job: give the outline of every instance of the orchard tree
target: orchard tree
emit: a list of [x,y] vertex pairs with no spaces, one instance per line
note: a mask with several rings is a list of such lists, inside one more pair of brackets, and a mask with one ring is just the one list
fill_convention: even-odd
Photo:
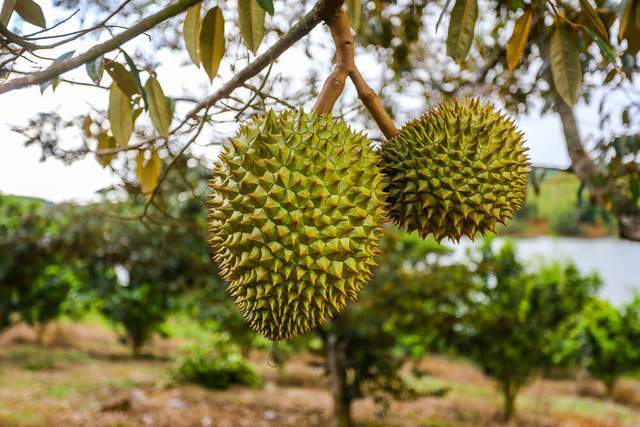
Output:
[[636,297],[624,307],[616,308],[606,301],[599,299],[595,300],[586,307],[583,313],[567,326],[558,355],[583,365],[592,376],[602,381],[606,387],[607,395],[611,396],[617,380],[624,374],[637,370],[640,365],[640,352],[637,345],[640,335],[640,299]]
[[528,273],[516,257],[513,245],[506,243],[495,253],[489,240],[482,248],[480,258],[476,263],[478,283],[478,292],[463,319],[459,343],[461,352],[476,361],[486,374],[495,379],[504,400],[504,418],[509,421],[515,413],[517,395],[532,377],[546,368],[552,367],[555,362],[553,351],[558,330],[576,317],[593,298],[600,284],[597,276],[581,276],[574,266],[561,267],[557,265],[546,267],[535,273]]
[[66,232],[66,226],[74,211],[67,206],[55,206],[39,200],[0,195],[0,331],[16,321],[22,321],[37,327],[39,342],[44,325],[60,315],[70,292],[79,288],[79,281],[82,276],[83,264],[78,259],[78,253]]
[[421,344],[420,355],[435,348],[444,341],[452,343],[457,325],[471,294],[472,288],[469,272],[462,264],[441,265],[439,259],[449,251],[433,241],[424,241],[414,234],[402,233],[390,226],[386,231],[377,271],[360,295],[357,302],[336,318],[317,331],[323,341],[326,365],[330,380],[333,402],[333,424],[338,427],[348,427],[352,425],[351,409],[353,401],[369,396],[384,406],[389,398],[404,399],[415,397],[417,391],[407,384],[401,370],[414,357],[416,342]]

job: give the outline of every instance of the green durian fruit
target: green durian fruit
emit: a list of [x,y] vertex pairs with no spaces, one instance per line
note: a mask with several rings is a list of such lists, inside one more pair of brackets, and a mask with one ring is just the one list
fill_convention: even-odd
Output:
[[494,230],[497,223],[502,223],[511,218],[522,205],[526,195],[529,162],[526,149],[523,145],[523,134],[517,130],[513,122],[490,105],[482,105],[476,98],[461,102],[457,100],[447,102],[405,125],[397,136],[384,143],[381,150],[383,172],[386,177],[390,215],[393,221],[409,231],[416,231],[424,238],[430,233],[439,241],[446,237],[458,241],[463,235],[473,238],[476,234]]
[[273,340],[287,339],[307,332],[344,308],[348,298],[355,298],[370,276],[386,216],[384,178],[378,165],[379,159],[366,137],[350,130],[343,121],[298,110],[276,114],[271,112],[242,126],[237,135],[229,140],[215,165],[211,186],[213,190],[210,213],[210,243],[230,293],[252,329]]

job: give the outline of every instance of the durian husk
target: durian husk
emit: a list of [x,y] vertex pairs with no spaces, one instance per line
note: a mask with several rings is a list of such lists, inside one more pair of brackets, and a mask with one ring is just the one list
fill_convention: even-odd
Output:
[[277,114],[273,112],[253,119],[241,128],[235,137],[229,139],[215,165],[210,185],[213,191],[209,216],[210,244],[229,291],[250,327],[271,340],[286,339],[306,333],[345,308],[348,299],[354,299],[371,276],[386,215],[384,179],[378,164],[379,159],[365,136],[349,129],[343,121],[298,110],[291,110]]
[[476,99],[468,99],[464,101],[454,100],[446,102],[404,126],[397,136],[386,142],[381,146],[382,166],[386,179],[390,216],[395,223],[409,231],[417,231],[423,238],[431,234],[439,241],[446,237],[457,242],[463,235],[473,239],[477,234],[495,230],[496,224],[508,221],[523,204],[526,196],[528,174],[530,165],[523,135],[516,127],[514,122],[489,104],[483,105]]

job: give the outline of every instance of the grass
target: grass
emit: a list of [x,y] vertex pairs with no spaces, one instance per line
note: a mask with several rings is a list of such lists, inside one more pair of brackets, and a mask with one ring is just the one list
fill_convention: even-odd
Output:
[[571,173],[560,172],[546,178],[540,183],[540,193],[536,195],[532,184],[528,188],[527,202],[537,204],[538,217],[551,219],[558,212],[573,208],[577,205],[577,195],[580,183],[577,177]]
[[601,400],[593,398],[572,396],[557,396],[553,401],[552,408],[557,411],[567,412],[571,412],[590,417],[599,417],[605,414],[612,415],[626,423],[630,423],[638,420],[638,412],[632,409],[608,400]]
[[[331,403],[322,370],[307,364],[309,358],[293,356],[282,374],[304,377],[304,382],[277,381],[275,370],[268,365],[266,353],[256,352],[254,362],[267,382],[263,388],[235,387],[229,390],[213,391],[191,385],[171,385],[162,383],[171,362],[150,359],[136,360],[125,357],[111,358],[101,353],[95,355],[71,349],[43,348],[31,345],[18,345],[0,348],[0,427],[76,426],[91,427],[110,425],[138,426],[144,414],[173,427],[198,426],[203,417],[210,416],[222,425],[234,425],[239,417],[256,421],[255,426],[296,427],[300,425],[318,427],[328,425]],[[371,399],[358,401],[353,408],[358,425],[374,427],[500,427],[497,421],[501,408],[501,399],[494,386],[469,362],[445,356],[425,358],[424,365],[428,375],[410,379],[417,390],[426,395],[414,401],[394,402],[386,418],[376,417],[376,407]],[[640,425],[640,410],[611,401],[573,395],[570,380],[542,380],[523,392],[517,401],[522,425],[533,426],[566,425],[598,427],[630,427]],[[168,322],[171,335],[181,337],[201,336],[205,331],[179,315]],[[113,400],[133,395],[143,396],[143,405],[133,401],[131,410],[115,413],[103,410],[103,405]],[[176,399],[186,403],[186,409],[180,413],[171,407]],[[265,412],[278,414],[272,421],[264,421]],[[434,392],[447,389],[443,397],[437,397]]]
[[61,369],[73,365],[81,364],[89,360],[89,356],[85,354],[74,350],[60,349],[51,349],[44,353],[40,347],[26,345],[14,349],[3,357],[10,360],[15,365],[23,369],[35,371]]

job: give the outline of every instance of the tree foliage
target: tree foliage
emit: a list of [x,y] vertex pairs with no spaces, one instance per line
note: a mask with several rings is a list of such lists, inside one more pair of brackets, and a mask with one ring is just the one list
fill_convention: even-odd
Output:
[[460,342],[461,352],[475,360],[487,375],[495,379],[504,398],[504,414],[507,419],[513,417],[518,392],[536,374],[554,365],[553,348],[558,331],[586,306],[593,297],[601,281],[595,276],[581,276],[574,266],[561,267],[557,265],[546,267],[535,273],[529,273],[515,255],[514,247],[507,242],[497,252],[492,249],[490,241],[484,244],[480,256],[476,263],[478,283],[477,294],[464,319]]

